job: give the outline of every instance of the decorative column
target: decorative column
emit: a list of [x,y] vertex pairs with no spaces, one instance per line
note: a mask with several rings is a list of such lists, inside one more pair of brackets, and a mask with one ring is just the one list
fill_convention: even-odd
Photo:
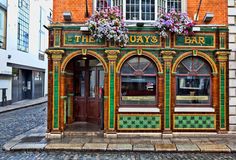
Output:
[[171,133],[171,71],[173,56],[176,54],[175,51],[162,51],[161,54],[163,58],[164,62],[164,130],[163,132],[167,133]]
[[218,63],[219,61],[219,126],[219,132],[221,132],[223,133],[228,130],[228,98],[227,81],[227,77],[228,73],[227,69],[228,59],[228,55],[231,54],[227,51],[220,51],[216,52]]
[[47,118],[52,119],[51,126],[51,132],[58,133],[56,132],[60,133],[62,128],[61,124],[63,124],[64,123],[63,108],[60,107],[60,83],[60,76],[61,76],[60,72],[61,62],[62,56],[64,52],[63,50],[48,50],[46,51],[48,55],[51,55],[52,59],[51,71],[50,78],[52,83],[50,88],[50,92],[48,92],[52,95],[48,95],[51,97],[49,101],[51,101],[48,103],[52,106],[48,106],[49,110],[52,113],[48,114],[52,116],[52,118],[50,117]]
[[47,132],[51,132],[52,128],[52,104],[53,106],[52,99],[53,99],[52,96],[52,83],[53,85],[52,76],[52,59],[51,55],[47,50],[46,53],[48,56],[48,104],[47,119]]
[[105,53],[107,53],[107,57],[109,61],[108,72],[108,91],[109,89],[108,96],[108,131],[115,131],[116,125],[115,126],[116,118],[116,111],[115,90],[115,82],[116,84],[115,77],[115,72],[117,56],[120,52],[119,50],[106,50]]

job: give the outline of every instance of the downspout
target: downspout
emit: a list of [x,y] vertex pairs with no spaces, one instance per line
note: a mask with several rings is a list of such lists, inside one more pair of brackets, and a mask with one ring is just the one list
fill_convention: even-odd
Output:
[[201,5],[202,1],[203,0],[200,0],[197,11],[195,18],[194,16],[194,21],[197,21],[198,19],[198,17]]
[[88,0],[86,0],[86,8],[85,17],[89,17],[88,6]]

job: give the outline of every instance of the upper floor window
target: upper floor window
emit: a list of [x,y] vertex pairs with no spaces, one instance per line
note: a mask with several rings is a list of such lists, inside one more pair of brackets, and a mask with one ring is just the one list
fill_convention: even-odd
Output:
[[177,11],[182,11],[182,1],[185,1],[183,0],[124,0],[126,1],[120,0],[95,0],[96,8],[97,11],[108,7],[117,6],[119,7],[123,16],[126,20],[127,22],[138,21],[155,21],[158,17],[161,11],[171,11],[169,10],[174,9]]
[[28,0],[19,0],[18,3],[18,10],[19,8],[18,15],[18,43],[17,41],[18,50],[25,51],[23,52],[28,52],[29,46],[29,14],[30,10],[29,5],[30,7],[30,1]]
[[7,0],[0,0],[0,4],[4,6],[5,7],[7,7]]
[[7,14],[6,10],[1,7],[0,8],[0,48],[5,49],[6,49],[6,12]]
[[176,76],[176,104],[179,105],[210,105],[211,101],[211,72],[212,74],[211,68],[208,63],[204,60],[200,58],[196,57],[189,57],[185,59],[178,65]]

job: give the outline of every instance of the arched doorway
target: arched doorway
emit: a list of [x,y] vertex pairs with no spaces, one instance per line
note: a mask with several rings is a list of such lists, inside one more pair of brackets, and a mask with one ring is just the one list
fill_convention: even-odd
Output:
[[65,84],[65,90],[71,90],[73,93],[73,106],[72,121],[74,126],[68,125],[68,121],[66,130],[71,128],[77,130],[89,130],[93,129],[98,130],[103,129],[103,113],[104,103],[103,99],[104,91],[104,71],[103,64],[95,57],[91,55],[77,55],[70,59],[65,68],[65,73],[67,73],[70,77],[68,81],[66,79]]

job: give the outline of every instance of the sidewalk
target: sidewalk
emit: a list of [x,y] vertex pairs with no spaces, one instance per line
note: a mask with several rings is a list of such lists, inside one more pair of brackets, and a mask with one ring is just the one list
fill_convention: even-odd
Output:
[[10,105],[4,106],[0,106],[0,113],[6,112],[19,109],[22,108],[24,108],[39,104],[47,102],[47,97],[42,97],[40,98],[27,100],[23,100],[12,104]]
[[151,137],[136,137],[132,138],[128,137],[108,138],[101,136],[90,136],[86,135],[82,136],[66,136],[62,138],[56,139],[46,139],[45,136],[46,130],[46,126],[39,126],[23,134],[18,136],[11,140],[3,146],[3,150],[9,151],[28,150],[42,150],[46,151],[53,150],[66,150],[89,151],[101,151],[105,152],[112,151],[131,151],[138,152],[136,151],[154,152],[229,152],[236,152],[236,134],[215,134],[207,133],[204,135],[200,135],[184,136],[180,133],[175,135],[171,138]]

